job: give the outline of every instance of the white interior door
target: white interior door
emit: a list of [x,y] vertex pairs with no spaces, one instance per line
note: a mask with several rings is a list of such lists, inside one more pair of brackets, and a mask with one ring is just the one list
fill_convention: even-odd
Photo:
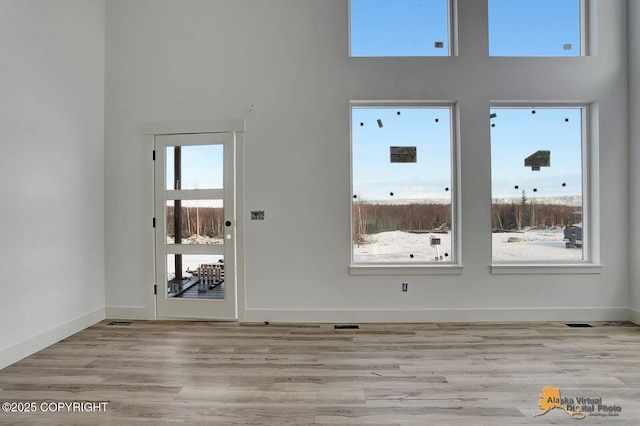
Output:
[[233,320],[237,318],[236,284],[235,185],[235,133],[204,133],[200,134],[155,135],[155,202],[156,298],[157,317]]

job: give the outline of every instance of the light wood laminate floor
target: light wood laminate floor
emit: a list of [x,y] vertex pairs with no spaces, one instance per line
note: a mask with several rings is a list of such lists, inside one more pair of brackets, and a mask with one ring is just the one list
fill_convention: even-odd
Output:
[[[561,323],[488,324],[412,324],[392,325],[360,324],[360,330],[335,330],[333,325],[241,325],[233,323],[197,322],[135,321],[129,326],[112,326],[106,320],[0,371],[0,402],[36,402],[37,413],[0,412],[0,425],[64,424],[69,425],[107,424],[122,425],[204,424],[211,425],[239,424],[268,425],[290,424],[467,425],[573,424],[640,425],[640,327],[629,323],[591,323],[594,328],[571,328]],[[546,385],[560,389],[562,398],[601,398],[602,405],[621,407],[618,416],[574,418],[558,407],[537,418],[539,394]],[[106,412],[69,412],[51,402],[106,402]],[[41,412],[43,406],[58,412]]]

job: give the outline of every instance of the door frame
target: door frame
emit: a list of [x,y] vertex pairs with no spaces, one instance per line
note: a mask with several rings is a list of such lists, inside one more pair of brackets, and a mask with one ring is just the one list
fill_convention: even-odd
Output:
[[145,237],[145,246],[148,250],[144,267],[145,271],[145,278],[144,291],[148,294],[146,308],[147,312],[146,319],[150,320],[165,319],[157,315],[156,296],[155,292],[165,287],[164,283],[156,283],[155,230],[154,226],[155,198],[154,175],[155,168],[154,155],[155,136],[163,135],[201,134],[206,133],[233,133],[236,141],[236,159],[235,172],[236,194],[236,298],[238,322],[246,321],[245,282],[244,239],[245,219],[244,210],[244,134],[246,126],[244,119],[232,119],[230,120],[183,121],[154,122],[144,124],[145,153],[148,159],[148,165],[145,175],[145,194],[144,199],[146,215],[145,224],[148,231],[144,233]]

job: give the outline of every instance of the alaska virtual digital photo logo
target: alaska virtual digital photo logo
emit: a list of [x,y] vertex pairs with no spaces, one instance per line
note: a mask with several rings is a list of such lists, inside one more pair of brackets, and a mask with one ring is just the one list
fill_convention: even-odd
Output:
[[615,405],[609,405],[603,404],[602,397],[577,397],[573,398],[569,397],[565,398],[561,397],[560,390],[561,389],[549,386],[545,386],[540,393],[538,404],[542,411],[534,415],[534,417],[543,415],[556,408],[563,410],[573,419],[583,419],[588,416],[617,416],[622,412],[622,407]]

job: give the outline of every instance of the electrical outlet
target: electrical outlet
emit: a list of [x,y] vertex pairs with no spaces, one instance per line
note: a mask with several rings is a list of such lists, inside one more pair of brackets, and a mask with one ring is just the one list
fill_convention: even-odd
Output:
[[408,283],[402,283],[402,292],[407,292],[408,290]]

